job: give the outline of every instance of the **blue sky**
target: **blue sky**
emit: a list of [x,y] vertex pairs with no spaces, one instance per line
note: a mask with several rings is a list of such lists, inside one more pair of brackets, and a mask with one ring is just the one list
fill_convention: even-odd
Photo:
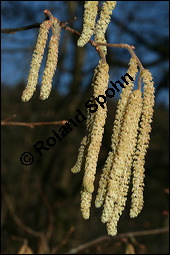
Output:
[[[140,35],[151,44],[155,44],[159,41],[161,37],[166,37],[168,34],[168,9],[169,1],[127,1],[118,1],[115,9],[112,15],[120,21],[125,23],[129,28],[137,32],[140,31]],[[30,65],[33,50],[35,45],[38,29],[33,29],[13,34],[2,34],[1,43],[2,56],[1,57],[1,72],[2,74],[1,79],[2,83],[10,86],[14,86],[23,80],[26,83]],[[8,28],[19,27],[42,22],[44,19],[43,9],[48,9],[61,21],[69,20],[73,17],[68,16],[68,7],[65,1],[60,1],[1,1],[2,15],[1,21],[2,23],[2,28]],[[142,63],[147,63],[158,60],[158,55],[153,51],[145,47],[142,43],[136,45],[133,37],[128,33],[123,33],[113,22],[109,24],[108,33],[108,38],[110,43],[127,43],[133,45],[135,44],[136,49],[135,51]],[[67,53],[67,57],[64,63],[64,68],[67,70],[62,77],[58,88],[61,93],[67,94],[68,89],[72,79],[72,62],[74,58],[74,41],[72,40],[68,43]],[[89,68],[97,66],[98,58],[94,56],[95,53],[93,48],[89,44],[85,59],[85,63],[83,70],[86,74],[84,78],[82,86],[85,87],[91,80],[91,73],[88,73]],[[159,64],[149,68],[153,75],[156,87],[160,79],[164,74],[164,70],[167,70],[168,66],[168,61],[164,61]],[[115,81],[125,74],[127,69],[116,67],[110,70],[110,80]],[[169,104],[169,94],[166,88],[160,91],[156,102],[164,102],[165,106]],[[82,24],[82,13],[83,9],[77,8],[74,14],[78,18],[73,27],[81,32]],[[124,61],[128,63],[130,55],[123,50],[118,49],[117,52],[114,48],[113,54],[122,61]],[[62,42],[66,37],[67,32],[63,31],[61,39],[60,48],[62,48]],[[126,20],[129,20],[130,14],[132,20],[126,24]],[[17,13],[19,8],[20,10],[15,17],[15,7]],[[40,81],[42,75],[43,65],[40,74]],[[33,12],[32,19],[29,18]],[[71,2],[74,4],[75,0]],[[26,9],[28,13],[25,12]]]

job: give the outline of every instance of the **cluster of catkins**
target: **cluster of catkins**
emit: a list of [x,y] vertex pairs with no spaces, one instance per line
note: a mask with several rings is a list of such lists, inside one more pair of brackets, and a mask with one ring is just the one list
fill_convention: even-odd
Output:
[[[95,206],[99,207],[103,206],[101,221],[107,224],[107,230],[109,235],[116,235],[117,231],[117,224],[126,204],[127,196],[130,181],[132,178],[132,188],[130,217],[136,217],[142,209],[143,205],[144,165],[146,152],[149,143],[154,102],[154,89],[152,77],[149,71],[140,67],[140,80],[143,85],[143,93],[140,85],[137,90],[133,90],[134,86],[134,82],[127,78],[118,103],[111,140],[111,148],[103,168],[95,201]],[[88,111],[86,127],[87,127],[87,133],[82,140],[79,150],[77,161],[75,165],[72,169],[73,174],[84,168],[84,174],[81,193],[81,213],[86,220],[90,217],[90,210],[94,185],[98,157],[103,137],[105,122],[107,115],[107,108],[100,107],[94,112]],[[26,102],[29,101],[35,91],[38,80],[40,66],[42,61],[50,27],[52,28],[52,35],[50,40],[45,70],[42,79],[42,85],[40,91],[40,99],[44,100],[49,97],[52,85],[52,81],[58,60],[58,50],[60,35],[61,25],[58,19],[52,16],[50,12],[46,10],[45,11],[51,19],[45,21],[41,24],[35,49],[33,54],[29,76],[27,85],[22,95],[22,101]],[[112,12],[116,5],[116,1],[107,1],[103,3],[97,23],[96,19],[98,12],[98,1],[85,1],[84,20],[82,33],[78,40],[77,45],[82,48],[90,39],[94,33],[95,42],[106,43],[105,35],[110,19]],[[107,53],[106,46],[99,46],[102,56],[94,72],[92,83],[93,93],[92,100],[101,95],[104,95],[108,86],[109,78],[109,66],[106,61],[105,57]],[[135,81],[138,70],[138,59],[133,55],[129,63],[129,68],[127,72]]]
[[[122,213],[125,207],[130,180],[132,179],[132,188],[130,218],[136,217],[141,212],[143,205],[144,169],[146,151],[149,143],[154,102],[154,91],[153,80],[149,70],[143,69],[140,72],[140,80],[143,85],[143,94],[140,85],[137,90],[133,90],[134,86],[134,82],[128,78],[127,79],[119,99],[113,127],[113,131],[111,139],[111,148],[103,168],[95,201],[96,208],[103,206],[103,210],[101,218],[102,222],[107,224],[107,230],[108,234],[114,236],[117,232],[117,224]],[[99,107],[96,112],[92,113],[88,111],[86,127],[87,127],[87,133],[82,140],[80,146],[78,154],[77,162],[71,170],[74,174],[83,169],[84,171],[81,194],[81,211],[84,219],[90,218],[90,210],[94,185],[97,163],[103,135],[105,122],[107,115],[107,109]],[[111,13],[117,3],[114,1],[107,1],[103,4],[97,24],[95,23],[98,7],[98,1],[85,1],[84,21],[82,33],[78,41],[78,46],[84,46],[89,40],[94,32],[96,42],[105,42],[105,34],[110,18]],[[92,82],[93,94],[92,98],[93,100],[100,95],[104,95],[108,86],[109,76],[109,67],[105,60],[101,59],[95,70]],[[138,60],[133,56],[130,60],[127,72],[135,81],[138,70]],[[106,49],[102,45],[101,49],[106,56]]]
[[60,32],[61,28],[60,23],[57,18],[51,16],[50,20],[45,20],[40,26],[39,34],[37,40],[35,48],[33,54],[32,59],[29,76],[28,77],[28,81],[25,90],[24,90],[21,98],[23,102],[26,102],[30,100],[33,95],[34,91],[35,93],[37,82],[38,84],[38,79],[40,67],[43,57],[46,44],[48,37],[48,33],[51,26],[52,30],[52,36],[51,36],[48,48],[48,52],[45,69],[44,68],[44,73],[42,79],[42,85],[40,91],[40,99],[44,100],[48,98],[50,94],[52,86],[52,80],[57,66],[58,58],[58,49],[60,36]]

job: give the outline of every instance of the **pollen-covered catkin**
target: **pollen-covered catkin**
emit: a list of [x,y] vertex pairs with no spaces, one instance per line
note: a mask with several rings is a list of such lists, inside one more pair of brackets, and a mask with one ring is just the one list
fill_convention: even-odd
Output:
[[46,65],[42,79],[42,85],[40,91],[40,99],[44,100],[48,98],[50,94],[52,87],[52,79],[54,75],[57,66],[58,58],[58,51],[60,35],[61,28],[57,19],[53,18],[53,22],[52,20],[53,26],[53,35],[52,35],[49,43],[48,52],[47,58]]
[[[100,105],[94,114],[94,121],[90,135],[90,139],[91,141],[87,149],[87,153],[85,165],[85,171],[83,181],[83,186],[85,190],[92,193],[94,190],[94,181],[97,163],[98,156],[100,148],[104,130],[104,126],[107,112],[106,104],[103,109]],[[106,89],[108,85],[109,74],[108,76],[109,67],[107,63],[102,63],[102,61],[100,61],[95,71],[95,78],[94,83],[92,83],[93,88],[94,86],[94,91],[93,96],[96,97],[100,95],[104,95]]]
[[145,158],[146,152],[149,144],[151,128],[151,124],[153,115],[154,97],[154,84],[152,76],[149,70],[144,69],[142,72],[141,78],[142,78],[144,84],[143,105],[141,117],[140,124],[139,132],[137,140],[137,145],[134,157],[133,168],[133,177],[132,184],[133,182],[131,201],[130,217],[132,218],[137,216],[141,211],[143,207],[143,194],[144,178],[144,174],[145,168],[144,170]]
[[[100,13],[100,17],[98,21],[97,22],[95,30],[95,41],[98,42],[103,43],[107,43],[105,38],[105,34],[109,23],[112,12],[114,9],[116,5],[116,1],[108,1],[104,2]],[[107,50],[106,46],[100,46],[101,49],[105,55],[107,54]]]
[[125,204],[128,188],[129,181],[131,170],[132,158],[134,150],[136,143],[136,139],[138,127],[139,118],[141,113],[142,103],[141,91],[135,90],[130,96],[128,102],[120,135],[120,139],[115,156],[114,156],[112,168],[109,175],[108,185],[107,190],[102,217],[102,222],[107,222],[111,220],[113,213],[114,209],[117,209],[119,215],[121,214]]
[[111,167],[112,169],[113,159],[113,153],[110,151],[107,158],[104,166],[102,170],[102,173],[100,177],[99,186],[96,197],[95,201],[95,205],[97,209],[98,208],[102,206],[104,202],[104,200],[106,196],[108,180],[110,171]]
[[126,82],[128,83],[124,83],[124,87],[120,96],[120,99],[119,99],[114,122],[112,135],[111,140],[111,148],[114,154],[116,151],[116,149],[119,142],[119,138],[121,127],[123,123],[124,119],[124,115],[126,111],[126,107],[128,102],[129,97],[132,92],[132,90],[134,86],[134,82],[136,78],[136,76],[138,72],[138,66],[136,58],[132,57],[129,62],[129,67],[127,71],[127,72],[133,79],[133,81],[126,77]]
[[[133,160],[133,157],[137,140],[138,127],[141,114],[142,106],[142,94],[140,90],[135,90],[130,96],[126,110],[125,118],[121,132],[120,139],[112,169],[111,170],[106,201],[112,197],[112,202],[113,208],[107,224],[108,235],[115,235],[117,228],[117,223],[124,209],[126,203],[131,173],[131,168]],[[101,218],[105,221],[107,219]],[[106,215],[107,213],[107,207],[106,209]],[[104,209],[105,211],[105,204]],[[110,207],[109,210],[110,213]]]
[[[87,198],[86,200],[82,198],[81,201],[81,209],[83,217],[84,217],[84,212],[83,212],[85,209],[85,215],[87,211],[90,212],[91,201],[90,198],[92,199],[92,194],[94,190],[94,182],[97,164],[98,156],[100,149],[101,144],[103,135],[106,116],[107,111],[106,104],[103,109],[100,105],[98,108],[95,113],[91,113],[93,117],[91,119],[93,123],[90,123],[91,127],[89,130],[87,138],[88,140],[87,152],[86,157],[84,170],[84,174],[82,186],[83,191],[82,195],[88,197],[88,204],[87,202]],[[94,98],[100,95],[104,95],[105,90],[107,89],[108,84],[109,74],[108,76],[109,67],[107,63],[104,63],[100,60],[99,64],[95,70],[93,79],[92,84],[94,92],[93,95]],[[86,203],[86,205],[84,205],[84,200]]]
[[[95,202],[95,206],[98,207],[102,206],[103,202],[104,202],[107,186],[107,182],[111,167],[112,167],[113,161],[119,141],[120,137],[121,128],[123,124],[125,112],[126,112],[126,108],[128,100],[134,86],[134,82],[132,81],[127,77],[126,79],[128,83],[124,83],[124,87],[120,96],[121,98],[119,99],[117,108],[116,113],[111,140],[111,151],[110,151],[103,168],[99,183],[99,186]],[[129,69],[128,67],[127,73],[135,80],[138,71],[136,58],[131,57],[129,64]]]
[[85,8],[84,12],[84,16],[83,29],[80,37],[77,42],[77,44],[79,47],[83,47],[90,39],[93,34],[95,25],[95,22],[98,10],[98,1],[85,1],[84,8]]
[[39,34],[37,40],[37,41],[34,52],[33,53],[32,59],[29,76],[28,75],[28,80],[27,85],[23,93],[21,98],[23,102],[28,102],[33,95],[33,94],[36,89],[36,87],[38,80],[39,71],[43,56],[46,43],[48,36],[48,31],[51,25],[50,21],[49,20],[45,20],[40,26]]
[[83,218],[85,219],[89,219],[90,215],[90,211],[92,196],[92,194],[86,191],[81,191],[81,202],[80,207],[82,214]]
[[87,133],[86,134],[83,138],[80,144],[79,150],[78,153],[77,160],[75,164],[72,168],[71,170],[73,173],[77,173],[84,169],[84,165],[85,159],[87,152],[87,147],[89,144],[91,140],[91,139],[90,135],[92,130],[94,119],[94,115],[92,112],[91,114],[88,108],[87,113],[86,130]]
[[85,152],[87,140],[87,135],[85,135],[82,140],[80,144],[79,150],[78,153],[77,160],[75,164],[72,168],[71,171],[72,173],[76,173],[80,172],[80,171],[82,167],[83,161],[85,156]]

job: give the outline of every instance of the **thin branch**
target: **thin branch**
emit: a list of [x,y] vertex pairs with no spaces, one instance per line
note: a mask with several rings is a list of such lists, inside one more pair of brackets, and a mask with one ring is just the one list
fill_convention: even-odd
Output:
[[11,200],[10,196],[3,190],[4,199],[6,203],[10,213],[14,221],[18,226],[19,227],[24,231],[29,234],[35,237],[41,238],[40,239],[43,246],[43,250],[46,252],[43,254],[49,254],[49,249],[47,240],[45,234],[42,232],[37,231],[24,224],[21,219],[20,219],[16,213],[12,203]]
[[140,69],[140,73],[138,81],[138,89],[141,89],[141,73],[144,68],[142,65],[141,61],[139,59],[136,55],[134,51],[132,50],[136,48],[135,47],[127,44],[112,44],[104,43],[96,42],[97,45],[100,45],[110,47],[124,48],[128,50],[132,57],[134,57],[136,60]]
[[[98,53],[100,57],[103,61],[104,62],[106,62],[105,56],[104,55],[98,44],[96,44],[93,40],[89,40],[88,43],[90,43],[92,46],[96,48],[96,50]],[[65,29],[65,30],[70,32],[79,36],[82,34],[76,30],[73,30],[75,29],[68,27],[70,26],[66,26],[66,22],[61,22],[60,25],[61,27]]]
[[2,122],[1,120],[1,124],[2,126],[6,125],[21,126],[25,126],[30,128],[34,128],[36,126],[53,125],[63,125],[68,121],[66,120],[57,121],[45,122],[34,122],[30,123],[20,122],[11,122],[4,120]]
[[[95,47],[100,57],[103,61],[103,62],[107,62],[106,61],[105,57],[102,51],[99,46],[114,47],[124,48],[128,50],[131,55],[136,58],[137,61],[141,71],[144,69],[140,61],[136,55],[133,50],[136,47],[125,44],[110,44],[97,42],[90,40],[87,42],[89,43],[94,47]],[[40,24],[38,23],[32,25],[24,27],[12,29],[1,29],[1,32],[4,33],[14,33],[16,32],[30,29],[40,27]],[[70,32],[79,36],[81,35],[81,33],[68,26],[65,25],[71,22],[72,22],[78,18],[74,17],[71,21],[63,22],[62,22],[58,20],[60,22],[60,26],[65,29],[65,30]],[[44,10],[44,14],[50,19],[52,16],[51,12],[48,10]],[[139,86],[140,88],[140,83]]]
[[37,189],[39,193],[40,194],[43,201],[44,205],[45,206],[47,210],[48,220],[48,225],[45,236],[47,240],[48,241],[49,241],[52,235],[54,227],[53,222],[54,221],[54,217],[51,205],[49,201],[48,197],[45,193],[43,189],[42,189],[40,185],[37,185]]
[[36,23],[34,24],[22,27],[17,28],[13,28],[1,29],[1,33],[12,34],[14,34],[16,32],[23,31],[35,28],[39,28],[41,24],[42,23]]
[[38,231],[36,231],[29,227],[24,224],[21,220],[16,214],[15,210],[13,206],[10,198],[8,194],[4,192],[5,193],[3,193],[6,204],[13,219],[18,226],[27,233],[31,235],[36,237],[40,237],[40,239],[43,235],[43,233]]
[[[137,61],[138,65],[140,69],[140,73],[138,83],[138,89],[141,89],[141,78],[140,80],[142,70],[144,69],[139,59],[136,55],[134,51],[132,51],[136,48],[127,44],[112,44],[96,42],[91,40],[89,40],[88,43],[89,43],[95,48],[98,53],[99,56],[105,64],[106,60],[106,59],[102,51],[99,46],[114,47],[120,48],[124,48],[128,50],[132,57],[134,57]],[[1,32],[4,33],[13,33],[19,31],[21,31],[34,28],[38,26],[39,28],[40,24],[38,23],[35,24],[30,26],[29,26],[16,29],[1,29]],[[75,17],[70,21],[66,22],[62,22],[57,19],[59,22],[61,27],[70,32],[79,36],[81,35],[81,33],[65,25],[76,20],[76,17]],[[49,19],[53,16],[49,10],[44,10],[44,14],[46,15],[47,19]]]
[[98,238],[86,243],[79,246],[70,250],[69,252],[63,254],[75,254],[81,251],[99,243],[103,241],[116,239],[119,238],[130,237],[139,236],[143,236],[159,234],[165,233],[169,232],[169,228],[168,227],[164,227],[164,228],[148,230],[143,231],[131,232],[119,234],[113,237],[107,236],[109,235],[102,236]]
[[141,70],[142,70],[144,69],[142,65],[140,60],[138,58],[133,50],[134,48],[135,50],[135,47],[127,44],[122,43],[120,44],[112,44],[104,43],[96,42],[96,44],[103,46],[111,47],[124,48],[128,50],[132,57],[136,58],[136,59]]
[[63,246],[67,244],[70,239],[70,235],[75,231],[75,227],[73,226],[72,225],[68,231],[65,236],[59,244],[60,245],[58,245],[51,250],[51,254],[54,254],[58,253],[58,252]]

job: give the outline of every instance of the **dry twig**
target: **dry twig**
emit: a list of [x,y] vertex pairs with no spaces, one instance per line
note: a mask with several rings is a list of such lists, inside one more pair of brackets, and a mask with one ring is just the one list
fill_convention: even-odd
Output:
[[[141,70],[143,69],[143,67],[140,61],[133,50],[136,47],[125,44],[110,44],[97,42],[90,40],[87,42],[89,43],[94,47],[95,47],[101,59],[105,62],[105,57],[101,49],[100,50],[100,46],[113,47],[123,48],[127,49],[132,56],[136,58],[138,63]],[[1,33],[5,33],[8,34],[17,32],[22,31],[23,31],[35,28],[39,28],[41,24],[40,23],[36,23],[31,25],[18,28],[15,28],[1,29]],[[80,37],[81,33],[68,26],[67,25],[67,24],[72,22],[76,20],[77,19],[75,16],[72,20],[65,22],[58,21],[60,22],[60,26],[65,29],[65,30],[77,35]],[[46,10],[44,12],[46,16],[49,16],[50,11]]]
[[25,126],[30,128],[34,128],[36,126],[51,125],[63,125],[68,121],[66,120],[57,121],[45,122],[34,122],[30,123],[20,122],[11,122],[3,120],[2,122],[1,120],[1,124],[2,126],[6,125],[21,126]]
[[127,237],[142,236],[152,235],[165,233],[169,232],[169,227],[163,227],[165,228],[155,229],[147,230],[134,232],[122,233],[117,235],[113,237],[111,237],[107,235],[102,236],[91,241],[81,245],[77,247],[72,249],[66,253],[63,254],[75,254],[81,251],[99,243],[105,241],[107,241],[115,239]]
[[63,239],[61,241],[59,244],[60,245],[58,245],[51,250],[51,254],[56,254],[63,246],[67,244],[70,239],[69,239],[71,234],[75,231],[75,227],[73,226],[70,227],[70,228]]

